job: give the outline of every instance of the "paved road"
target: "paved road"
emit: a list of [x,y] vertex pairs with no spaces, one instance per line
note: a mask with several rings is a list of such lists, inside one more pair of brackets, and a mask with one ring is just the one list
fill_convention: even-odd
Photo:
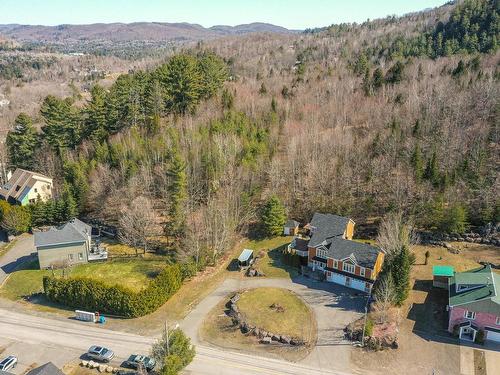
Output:
[[[3,354],[16,354],[21,362],[14,372],[20,374],[33,363],[41,363],[51,360],[60,367],[67,362],[77,358],[87,350],[90,345],[95,344],[107,346],[113,349],[117,356],[113,364],[117,365],[132,352],[138,352],[147,353],[154,339],[133,334],[107,330],[90,323],[79,322],[67,319],[51,319],[0,309],[0,345],[6,348]],[[196,348],[197,354],[192,364],[187,368],[186,372],[192,374],[223,375],[278,374],[303,375],[307,374],[316,375],[324,374],[348,375],[348,372],[335,372],[314,368],[309,366],[237,353],[198,345]]]
[[23,234],[16,239],[14,245],[9,249],[7,253],[3,255],[0,259],[0,285],[1,285],[9,273],[10,273],[21,263],[29,259],[35,252],[34,243],[34,239],[33,235],[27,234]]
[[181,328],[188,334],[196,345],[200,345],[198,333],[204,318],[209,311],[230,293],[241,289],[257,287],[277,287],[292,290],[304,299],[313,310],[318,324],[318,343],[311,353],[300,364],[316,367],[322,371],[328,371],[335,369],[339,371],[351,372],[350,355],[352,349],[351,344],[343,340],[343,330],[348,323],[361,317],[366,299],[364,295],[357,295],[347,288],[331,283],[316,282],[304,277],[298,277],[292,281],[288,279],[269,279],[265,278],[243,279],[227,279],[213,292],[196,306],[180,324]]

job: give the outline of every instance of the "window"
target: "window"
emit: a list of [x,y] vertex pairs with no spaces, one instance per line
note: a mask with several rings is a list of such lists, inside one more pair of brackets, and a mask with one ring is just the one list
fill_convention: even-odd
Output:
[[316,268],[322,269],[324,268],[324,264],[321,262],[314,260],[312,261],[314,262],[312,262]]
[[355,266],[352,264],[348,263],[344,263],[343,266],[343,270],[350,273],[354,273],[355,269]]
[[472,311],[465,311],[464,316],[467,319],[473,320],[475,319],[476,313]]
[[364,267],[360,267],[360,276],[363,276],[364,278],[365,274],[365,269]]
[[83,253],[79,253],[78,256],[79,260],[83,260]]
[[316,254],[319,257],[326,259],[327,257],[327,253],[325,249],[318,248]]
[[339,261],[335,260],[333,262],[333,268],[337,269],[338,267],[338,262]]
[[74,255],[72,254],[68,254],[69,260],[72,261],[73,261],[74,257]]
[[496,319],[496,323],[494,324],[499,325],[500,325],[500,317],[497,317]]

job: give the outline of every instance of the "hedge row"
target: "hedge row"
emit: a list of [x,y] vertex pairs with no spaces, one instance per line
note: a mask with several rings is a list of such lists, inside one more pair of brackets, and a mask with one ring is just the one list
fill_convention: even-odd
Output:
[[44,291],[47,298],[51,301],[71,307],[126,317],[136,317],[148,314],[156,310],[168,300],[181,286],[183,279],[180,265],[168,265],[144,290],[137,292],[121,286],[109,286],[101,281],[83,277],[69,278],[64,278],[53,276],[45,276],[43,280]]

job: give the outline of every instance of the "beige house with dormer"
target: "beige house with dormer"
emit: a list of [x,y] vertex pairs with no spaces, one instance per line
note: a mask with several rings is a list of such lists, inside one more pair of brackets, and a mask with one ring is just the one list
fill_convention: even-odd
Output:
[[43,201],[46,201],[52,198],[53,180],[50,178],[39,173],[17,168],[5,185],[0,188],[0,197],[12,204],[16,204],[25,205],[34,203],[39,199]]

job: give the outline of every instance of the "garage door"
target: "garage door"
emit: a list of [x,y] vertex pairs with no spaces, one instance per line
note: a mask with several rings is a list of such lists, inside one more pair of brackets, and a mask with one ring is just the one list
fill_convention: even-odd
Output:
[[500,342],[500,332],[498,332],[487,330],[487,335],[486,340],[490,341],[499,342]]
[[345,276],[335,273],[332,272],[328,278],[328,282],[329,281],[342,285],[345,285]]
[[352,280],[351,278],[351,288],[358,290],[365,291],[365,282],[363,281],[358,280],[353,278]]

